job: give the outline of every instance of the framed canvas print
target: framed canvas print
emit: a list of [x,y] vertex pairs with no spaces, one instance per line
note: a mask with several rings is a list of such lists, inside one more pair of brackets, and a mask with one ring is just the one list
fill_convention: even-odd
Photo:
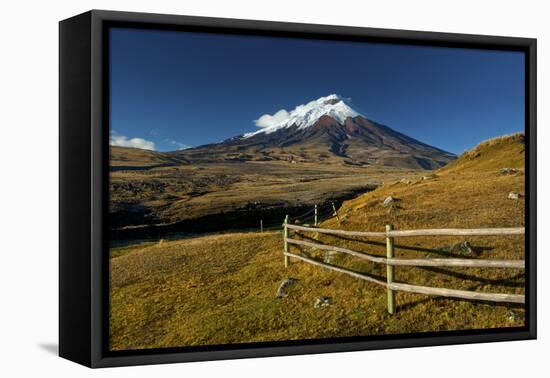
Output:
[[536,338],[536,152],[536,40],[532,39],[101,11],[92,11],[60,22],[60,356],[91,367],[144,364],[528,339]]

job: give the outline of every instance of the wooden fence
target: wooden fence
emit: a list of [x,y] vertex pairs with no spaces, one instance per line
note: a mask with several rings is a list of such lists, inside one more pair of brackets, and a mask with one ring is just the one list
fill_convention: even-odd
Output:
[[[513,228],[459,229],[428,229],[406,230],[394,230],[391,225],[386,225],[386,232],[370,232],[350,231],[301,226],[289,224],[287,215],[283,224],[285,268],[290,264],[290,257],[318,266],[339,272],[380,285],[387,289],[387,309],[390,314],[395,314],[395,291],[402,291],[421,294],[465,299],[498,302],[525,303],[525,296],[516,294],[488,293],[413,285],[404,283],[394,282],[394,266],[433,267],[458,267],[525,269],[525,260],[487,260],[477,259],[437,258],[409,259],[394,258],[394,238],[399,237],[426,236],[489,236],[522,235],[526,232],[523,227]],[[290,252],[289,245],[309,247],[316,249],[344,253],[365,260],[386,265],[386,282],[382,280],[341,267],[334,266],[308,257]],[[333,235],[339,235],[357,237],[386,238],[386,257],[364,253],[345,248],[303,240],[289,238],[289,230],[302,231]]]

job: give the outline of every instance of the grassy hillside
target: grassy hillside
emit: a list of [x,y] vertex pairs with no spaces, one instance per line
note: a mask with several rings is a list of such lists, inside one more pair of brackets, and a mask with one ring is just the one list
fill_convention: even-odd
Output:
[[[113,350],[299,339],[522,326],[526,320],[523,305],[496,304],[439,298],[407,293],[396,293],[397,313],[392,316],[387,313],[385,289],[338,273],[295,261],[286,270],[283,265],[281,232],[262,233],[230,233],[111,249],[111,296],[110,341]],[[424,178],[421,173],[404,183],[394,178],[377,189],[344,203],[339,212],[339,220],[333,218],[323,223],[323,227],[362,230],[382,231],[385,224],[393,224],[396,229],[456,227],[515,227],[524,225],[524,198],[508,199],[509,191],[524,194],[524,145],[522,136],[516,135],[489,141],[463,155],[454,163]],[[455,268],[418,268],[396,267],[396,281],[437,287],[507,293],[523,293],[525,281],[523,270]],[[467,238],[473,249],[473,256],[456,245],[466,239],[454,237],[420,237],[396,239],[396,257],[476,257],[490,259],[524,259],[524,236]],[[329,236],[319,236],[320,241],[381,255],[385,253],[384,240],[355,241]],[[384,278],[385,267],[339,255],[333,257],[332,263]],[[288,288],[283,299],[274,295],[282,280],[290,277],[296,279],[296,283]],[[317,308],[313,305],[320,296],[330,297],[330,306]],[[305,249],[301,252],[324,260],[326,254]],[[382,203],[389,194],[396,200],[394,206],[384,207]],[[501,172],[504,167],[516,169]]]
[[125,168],[149,168],[157,166],[179,163],[184,163],[185,161],[180,159],[176,159],[169,154],[142,149],[126,147],[110,146],[110,166],[120,169]]
[[[365,194],[345,203],[340,210],[346,228],[358,227],[362,229],[380,228],[382,224],[391,223],[397,228],[446,227],[505,227],[520,226],[524,224],[524,203],[522,197],[518,202],[508,199],[509,192],[514,191],[524,195],[524,159],[525,149],[523,135],[515,135],[498,138],[482,143],[474,149],[463,154],[455,161],[431,175],[417,177],[413,179],[386,183],[374,191]],[[391,208],[380,205],[388,195],[396,199],[395,207]],[[506,168],[513,168],[511,172],[500,172]],[[326,225],[336,226],[333,220]]]

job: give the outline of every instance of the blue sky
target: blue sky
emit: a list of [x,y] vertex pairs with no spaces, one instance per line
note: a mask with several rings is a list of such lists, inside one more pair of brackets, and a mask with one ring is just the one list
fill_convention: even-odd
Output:
[[282,109],[291,110],[298,105],[334,93],[351,99],[354,108],[371,119],[424,142],[454,153],[460,153],[487,138],[524,130],[524,54],[519,52],[512,52],[347,42],[146,30],[116,28],[111,30],[110,94],[111,108],[110,121],[112,142],[124,145],[134,145],[164,151],[220,141],[230,137],[257,130],[254,121],[264,114],[272,114]]

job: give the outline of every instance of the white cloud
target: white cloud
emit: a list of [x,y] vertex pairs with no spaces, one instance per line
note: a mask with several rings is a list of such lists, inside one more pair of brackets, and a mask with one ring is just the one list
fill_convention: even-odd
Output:
[[129,147],[144,149],[149,150],[155,150],[155,143],[151,141],[141,138],[129,138],[125,136],[117,134],[113,132],[110,137],[110,145],[114,146]]
[[282,109],[273,114],[274,115],[265,114],[263,115],[258,119],[254,121],[256,126],[262,128],[264,128],[272,126],[277,124],[280,123],[285,120],[289,117],[289,113],[284,109]]

